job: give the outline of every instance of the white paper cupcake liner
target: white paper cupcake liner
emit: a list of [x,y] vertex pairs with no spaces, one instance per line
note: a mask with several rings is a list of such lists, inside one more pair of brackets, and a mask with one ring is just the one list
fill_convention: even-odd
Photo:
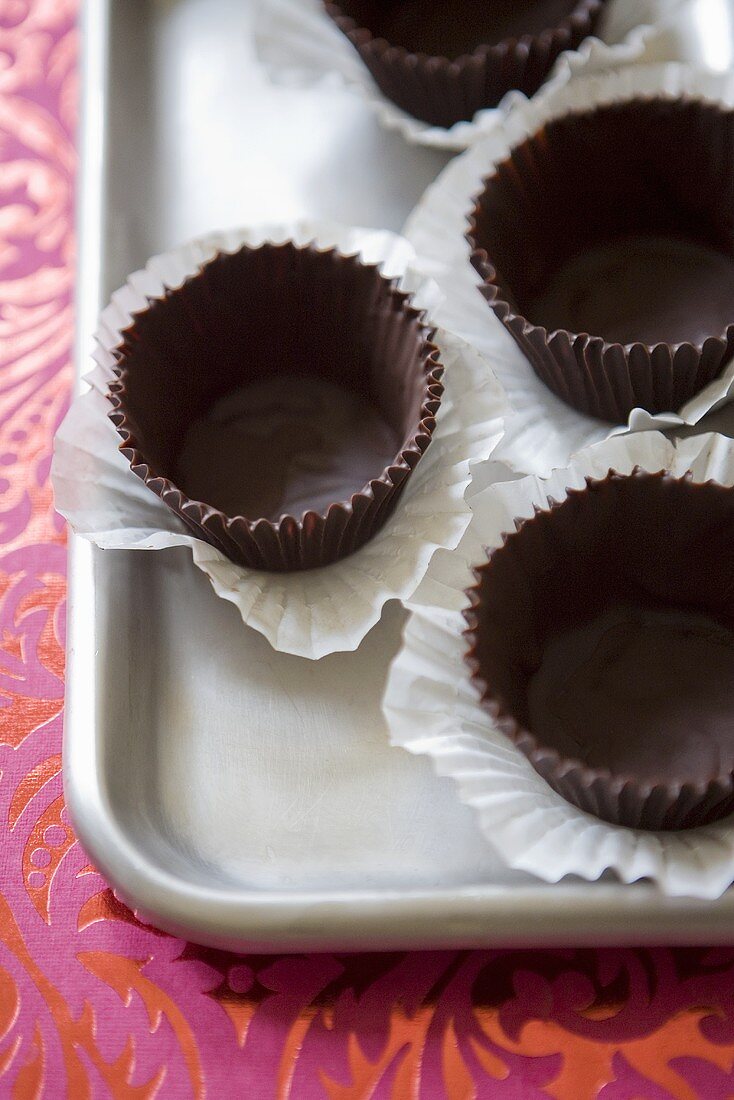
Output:
[[510,150],[553,118],[639,97],[696,98],[734,107],[734,74],[706,73],[676,64],[631,67],[618,72],[580,77],[541,101],[528,102],[510,112],[503,126],[453,161],[425,193],[403,231],[418,253],[421,270],[436,280],[445,296],[434,316],[438,324],[466,340],[487,358],[503,385],[514,412],[508,420],[505,437],[496,455],[520,472],[542,475],[567,463],[571,455],[585,447],[622,432],[673,428],[698,424],[705,415],[730,401],[734,393],[734,362],[720,376],[678,410],[652,415],[641,409],[632,410],[626,425],[614,426],[582,414],[561,401],[540,380],[516,342],[480,294],[481,278],[470,263],[471,248],[465,237],[469,215],[486,176],[509,155]]
[[574,457],[568,468],[554,472],[548,479],[526,477],[469,493],[475,518],[456,552],[437,554],[408,608],[411,612],[402,647],[391,668],[383,703],[393,743],[411,752],[430,756],[438,773],[455,779],[462,800],[476,809],[483,834],[509,866],[554,883],[571,874],[593,881],[612,869],[625,883],[651,878],[667,895],[717,898],[734,880],[734,819],[686,832],[652,833],[612,825],[580,811],[557,794],[534,769],[522,752],[496,728],[481,703],[464,657],[468,648],[462,611],[469,605],[465,592],[476,582],[471,569],[486,560],[485,549],[500,546],[503,533],[514,530],[515,518],[531,518],[536,508],[547,509],[549,498],[562,502],[569,490],[583,488],[587,477],[603,479],[611,469],[628,474],[637,466],[653,473],[664,469],[679,477],[690,469],[694,482],[714,481],[734,486],[734,444],[723,436],[710,434],[673,443],[656,431],[607,440]]
[[134,314],[148,307],[148,299],[178,286],[218,252],[233,252],[245,244],[293,241],[360,255],[367,263],[379,263],[385,276],[400,278],[404,289],[413,292],[416,306],[430,311],[436,300],[437,287],[410,274],[413,251],[399,236],[383,231],[347,229],[323,223],[302,222],[209,236],[151,260],[145,269],[132,275],[101,316],[95,353],[96,367],[86,380],[90,389],[77,397],[57,434],[52,472],[57,508],[76,532],[105,549],[157,550],[178,545],[190,546],[195,564],[206,573],[217,595],[235,604],[245,624],[261,632],[277,650],[316,660],[335,651],[354,650],[379,619],[385,602],[413,594],[437,548],[455,548],[469,525],[471,512],[464,496],[470,481],[470,461],[487,459],[502,435],[505,404],[501,388],[480,355],[455,337],[436,333],[444,370],[445,389],[434,437],[411,477],[394,513],[363,549],[325,568],[293,573],[271,573],[238,567],[213,547],[191,536],[178,517],[136,477],[119,449],[120,439],[108,415],[110,406],[106,396],[115,361],[113,354]]
[[[381,93],[356,51],[324,11],[321,0],[262,0],[255,28],[257,52],[273,82],[293,87],[332,86],[336,83],[355,89],[371,106],[384,126],[398,131],[411,143],[452,151],[463,150],[492,129],[511,106],[529,102],[521,92],[510,92],[498,107],[478,112],[471,122],[462,121],[447,129],[417,120],[400,109]],[[577,51],[563,53],[536,98],[565,85],[573,75],[583,70],[598,71],[644,61],[678,60],[691,57],[703,61],[700,30],[688,14],[693,0],[612,0],[603,18],[599,37],[588,38]]]

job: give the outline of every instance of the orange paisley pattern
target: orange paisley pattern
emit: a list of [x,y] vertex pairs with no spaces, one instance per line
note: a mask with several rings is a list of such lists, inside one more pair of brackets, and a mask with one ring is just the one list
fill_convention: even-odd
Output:
[[72,337],[74,134],[77,98],[77,0],[0,0],[0,1097],[21,1100],[195,1098],[394,1100],[541,1100],[718,1100],[734,1097],[734,950],[463,952],[353,956],[242,957],[191,946],[142,925],[114,896],[77,845],[65,813],[61,780],[65,572],[64,531],[53,509],[48,473],[53,435],[69,399]]

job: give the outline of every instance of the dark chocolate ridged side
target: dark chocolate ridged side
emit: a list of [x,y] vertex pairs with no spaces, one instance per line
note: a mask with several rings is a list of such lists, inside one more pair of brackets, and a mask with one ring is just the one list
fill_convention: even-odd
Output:
[[636,406],[654,413],[676,411],[722,372],[734,355],[734,301],[729,318],[700,340],[616,342],[599,333],[579,332],[560,324],[551,329],[533,316],[534,295],[554,266],[589,249],[631,235],[663,235],[690,241],[734,259],[734,223],[730,215],[734,198],[734,112],[702,101],[654,99],[634,100],[556,119],[521,144],[489,175],[470,215],[467,238],[472,249],[471,262],[484,282],[480,291],[526,355],[538,377],[562,400],[588,415],[620,424]]
[[[116,351],[116,380],[110,384],[111,419],[122,439],[120,448],[137,476],[200,537],[242,566],[272,571],[302,570],[327,565],[355,551],[374,535],[392,512],[412,472],[431,441],[443,390],[440,380],[443,369],[423,315],[395,282],[353,256],[285,243],[218,255],[183,285],[150,302],[149,309],[136,315]],[[393,461],[347,500],[336,501],[322,513],[307,511],[302,516],[284,515],[277,521],[256,516],[228,515],[203,501],[191,499],[172,478],[177,448],[190,423],[226,394],[272,368],[274,362],[301,376],[313,371],[333,382],[364,391],[395,424],[397,436],[404,441]]]
[[[727,670],[734,676],[734,576],[730,565],[734,548],[734,491],[714,483],[695,484],[689,479],[635,471],[626,477],[611,471],[605,480],[587,481],[587,487],[515,524],[515,528],[475,571],[476,585],[467,592],[467,660],[484,706],[499,729],[516,744],[553,789],[580,809],[613,823],[648,830],[672,830],[704,825],[734,811],[734,700],[728,710],[729,674],[720,685],[725,706],[707,713],[708,695],[702,700],[702,714],[689,715],[690,699],[676,694],[679,681],[656,647],[639,651],[652,665],[661,664],[658,684],[643,678],[642,689],[617,676],[621,651],[608,619],[621,607],[620,622],[674,624],[673,646],[679,636],[702,646],[688,679],[697,685],[710,671],[709,653],[723,654]],[[567,663],[550,667],[552,691],[545,696],[562,710],[561,727],[553,713],[532,711],[535,686],[560,643]],[[598,710],[585,721],[585,687],[606,684],[607,715]],[[665,693],[665,721],[645,710],[656,687]],[[581,633],[591,630],[593,637],[582,664],[572,647]],[[609,662],[599,639],[609,639]]]
[[[568,17],[537,35],[525,35],[491,44],[478,43],[474,51],[455,59],[412,51],[404,46],[392,44],[374,32],[366,18],[355,19],[353,5],[347,0],[327,0],[324,8],[356,49],[383,94],[408,114],[432,125],[447,128],[461,121],[471,121],[478,111],[496,106],[509,91],[517,90],[531,97],[544,82],[561,53],[578,48],[594,31],[606,0],[580,0]],[[450,5],[444,5],[447,17],[451,18]]]

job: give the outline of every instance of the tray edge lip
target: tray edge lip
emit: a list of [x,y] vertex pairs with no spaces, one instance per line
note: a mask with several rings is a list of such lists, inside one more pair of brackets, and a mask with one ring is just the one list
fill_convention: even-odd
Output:
[[[588,934],[596,942],[619,943],[624,935],[636,941],[689,943],[700,935],[705,942],[731,941],[726,918],[734,913],[734,889],[713,902],[668,898],[646,883],[633,888],[618,883],[503,886],[482,885],[414,890],[332,891],[221,893],[216,896],[154,866],[126,837],[107,802],[100,782],[96,738],[94,689],[85,704],[88,732],[84,738],[79,713],[83,685],[76,687],[79,648],[91,645],[90,665],[94,667],[94,632],[84,628],[78,594],[87,588],[86,610],[94,610],[94,546],[78,536],[69,533],[69,599],[63,775],[66,800],[75,832],[103,875],[140,919],[214,945],[236,942],[251,949],[292,950],[297,943],[331,950],[336,941],[350,949],[390,945],[423,948],[499,942],[536,944],[541,925],[548,943],[575,943]],[[78,250],[75,385],[78,390],[88,355],[87,343],[101,305],[103,200],[107,138],[105,120],[109,93],[106,66],[110,48],[110,9],[115,0],[85,0],[82,15],[83,58],[77,199]],[[566,902],[581,901],[586,912],[583,919],[560,918],[556,902],[546,903],[561,893]],[[605,917],[605,932],[584,931],[593,917]],[[629,928],[629,920],[642,912],[649,929]],[[514,907],[520,895],[528,904],[519,915]],[[702,926],[693,932],[689,920],[698,920]],[[273,930],[273,917],[280,917],[277,934]],[[439,931],[441,920],[447,922],[447,931]]]

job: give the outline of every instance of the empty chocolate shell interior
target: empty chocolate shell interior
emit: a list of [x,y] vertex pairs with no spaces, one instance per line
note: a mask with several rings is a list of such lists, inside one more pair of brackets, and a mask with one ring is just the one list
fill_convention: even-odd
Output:
[[[627,478],[612,474],[521,524],[480,570],[468,617],[473,648],[469,658],[487,707],[551,783],[563,792],[563,776],[574,765],[603,775],[653,788],[659,785],[702,784],[732,776],[734,759],[734,493],[721,487],[637,472]],[[723,801],[708,809],[713,817],[731,808]]]
[[734,321],[734,113],[704,103],[660,100],[631,101],[557,119],[522,144],[488,178],[477,205],[469,235],[477,268],[499,288],[499,294],[515,314],[551,333],[557,330],[600,337],[612,344],[701,344],[709,337],[723,338]]
[[216,257],[196,276],[137,316],[119,355],[126,429],[154,476],[168,479],[188,496],[232,516],[277,521],[281,516],[326,511],[332,503],[347,501],[385,471],[419,430],[427,396],[426,331],[419,314],[377,269],[336,253],[285,245],[268,245]]

